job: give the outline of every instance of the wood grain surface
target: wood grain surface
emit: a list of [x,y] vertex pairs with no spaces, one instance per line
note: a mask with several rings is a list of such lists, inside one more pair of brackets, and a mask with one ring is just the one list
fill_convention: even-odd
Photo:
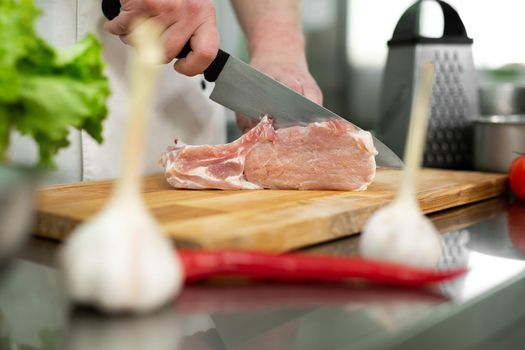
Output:
[[[187,190],[176,190],[170,187],[161,175],[145,177],[143,190],[146,203],[169,236],[173,237],[179,246],[207,248],[234,248],[282,251],[293,249],[358,233],[371,214],[380,207],[389,203],[395,195],[399,178],[399,170],[379,169],[376,179],[366,192],[258,190],[253,191]],[[59,240],[67,236],[78,224],[94,215],[104,204],[112,188],[112,181],[96,181],[46,187],[39,191],[37,201],[37,220],[35,231],[36,235]],[[430,169],[423,169],[417,197],[424,212],[429,213],[470,203],[497,196],[505,192],[507,179],[505,175]]]

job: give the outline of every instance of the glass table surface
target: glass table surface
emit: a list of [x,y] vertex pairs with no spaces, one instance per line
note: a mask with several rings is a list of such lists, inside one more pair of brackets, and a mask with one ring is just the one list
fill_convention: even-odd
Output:
[[[185,288],[177,300],[155,313],[140,317],[109,317],[88,309],[75,307],[68,303],[54,259],[59,243],[32,238],[0,278],[0,349],[117,349],[321,349],[325,350],[402,348],[407,349],[462,349],[475,347],[507,328],[525,318],[525,306],[521,301],[525,291],[525,204],[502,197],[434,214],[430,217],[441,232],[445,253],[441,266],[467,265],[470,272],[457,280],[428,289],[414,289],[364,285],[260,284],[230,284],[196,285]],[[356,255],[359,235],[304,249],[309,252],[342,255]]]

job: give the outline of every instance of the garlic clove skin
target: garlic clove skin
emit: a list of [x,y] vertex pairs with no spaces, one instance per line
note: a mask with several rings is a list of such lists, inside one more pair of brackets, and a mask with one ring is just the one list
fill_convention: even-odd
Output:
[[93,219],[79,226],[66,242],[59,257],[67,289],[72,299],[77,302],[92,305],[106,312],[127,312],[142,313],[158,308],[177,295],[182,287],[183,279],[182,265],[169,239],[161,234],[161,230],[142,202],[131,198],[126,201],[115,199]]
[[424,268],[432,268],[436,267],[442,255],[442,247],[439,234],[428,218],[421,213],[416,203],[409,201],[401,201],[397,200],[374,213],[365,226],[360,241],[360,250],[362,255],[369,258]]

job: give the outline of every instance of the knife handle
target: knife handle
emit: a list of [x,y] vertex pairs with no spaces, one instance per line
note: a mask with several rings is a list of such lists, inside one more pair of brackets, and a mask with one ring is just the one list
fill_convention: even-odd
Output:
[[112,20],[113,18],[117,17],[120,12],[121,7],[120,0],[103,0],[101,5],[102,7],[102,11],[104,15],[108,20]]
[[[212,62],[208,68],[203,72],[205,79],[209,82],[213,82],[217,79],[230,56],[228,53],[220,49],[216,57]],[[109,20],[111,20],[116,17],[120,13],[121,5],[119,0],[102,0],[102,11],[105,17]],[[178,59],[184,58],[192,51],[191,46],[189,40],[176,57]]]

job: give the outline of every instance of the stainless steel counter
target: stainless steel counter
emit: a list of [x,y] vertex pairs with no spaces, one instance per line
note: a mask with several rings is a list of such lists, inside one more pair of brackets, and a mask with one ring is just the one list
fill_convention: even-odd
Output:
[[[55,242],[33,239],[2,275],[0,282],[0,349],[117,349],[321,349],[325,350],[383,348],[423,349],[508,348],[524,343],[520,327],[525,321],[525,204],[500,198],[435,214],[431,217],[442,233],[446,254],[441,265],[468,264],[470,272],[456,281],[425,290],[400,289],[375,286],[284,285],[204,285],[187,288],[173,304],[148,317],[105,317],[91,310],[73,308],[64,296],[59,274],[54,267],[54,257],[58,246]],[[355,255],[358,236],[308,248],[312,252],[346,255]]]

